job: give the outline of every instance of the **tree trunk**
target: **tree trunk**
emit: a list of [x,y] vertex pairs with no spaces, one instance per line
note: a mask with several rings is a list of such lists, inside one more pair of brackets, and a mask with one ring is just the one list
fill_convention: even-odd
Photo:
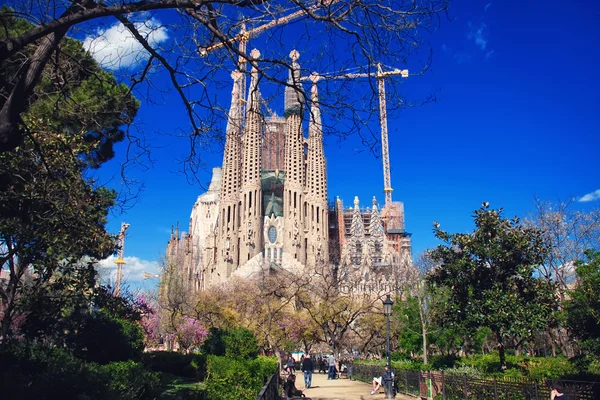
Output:
[[423,354],[423,359],[424,365],[428,365],[428,358],[427,339],[427,329],[425,324],[422,324],[422,334]]
[[21,144],[23,140],[24,134],[19,128],[19,123],[23,112],[27,110],[28,104],[33,93],[35,86],[38,84],[44,68],[50,59],[53,52],[57,49],[60,42],[67,32],[66,30],[60,30],[52,33],[42,38],[35,52],[31,57],[28,63],[24,66],[25,72],[20,78],[0,111],[0,152],[8,151],[12,150]]
[[499,353],[500,362],[501,370],[504,372],[507,368],[505,356],[505,350],[502,336],[501,335],[497,333],[496,335],[497,339],[497,346]]

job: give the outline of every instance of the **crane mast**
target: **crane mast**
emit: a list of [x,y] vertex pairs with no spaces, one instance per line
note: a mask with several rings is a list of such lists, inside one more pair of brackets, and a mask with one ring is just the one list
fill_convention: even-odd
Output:
[[[316,82],[320,79],[349,79],[375,77],[378,82],[378,94],[380,113],[382,156],[384,183],[385,207],[388,208],[392,203],[392,193],[389,152],[388,132],[387,119],[387,108],[385,86],[385,78],[399,75],[405,79],[409,76],[408,70],[395,69],[391,71],[383,71],[381,64],[377,64],[377,73],[350,73],[328,76],[318,75],[318,78],[312,78]],[[304,77],[300,79],[306,81],[311,77]]]
[[328,7],[336,3],[341,0],[328,0],[324,1],[319,1],[314,5],[306,9],[302,9],[282,17],[273,20],[248,31],[246,31],[244,25],[239,34],[225,41],[222,41],[211,46],[200,48],[198,51],[201,56],[206,56],[213,51],[237,42],[244,43],[244,50],[241,54],[245,54],[245,44],[249,39],[258,35],[274,27],[286,24],[298,18],[302,17],[323,7]]
[[124,257],[125,234],[127,229],[130,227],[130,223],[122,222],[120,232],[117,241],[117,258],[115,261],[116,267],[117,265],[116,278],[114,292],[114,296],[119,296],[121,291],[121,286],[123,270],[123,265],[125,264]]

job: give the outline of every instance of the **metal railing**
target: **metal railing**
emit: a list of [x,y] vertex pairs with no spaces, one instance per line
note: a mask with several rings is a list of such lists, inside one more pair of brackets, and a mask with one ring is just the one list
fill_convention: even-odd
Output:
[[275,373],[269,378],[259,393],[256,400],[280,400],[279,391],[279,374]]
[[[550,398],[550,391],[548,385],[544,382],[522,378],[475,378],[462,375],[447,374],[442,371],[417,371],[395,370],[395,387],[397,392],[425,399],[430,398],[438,400],[543,400]],[[589,400],[600,399],[600,382],[560,380],[564,387],[564,392],[570,400]],[[351,378],[370,383],[373,377],[380,376],[383,370],[382,366],[364,365],[351,365]]]

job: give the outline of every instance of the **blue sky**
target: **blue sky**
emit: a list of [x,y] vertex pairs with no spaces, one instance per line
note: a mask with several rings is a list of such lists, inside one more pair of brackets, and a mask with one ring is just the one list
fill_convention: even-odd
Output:
[[[433,65],[426,75],[408,78],[401,87],[407,99],[416,101],[434,93],[437,102],[392,113],[388,122],[393,194],[394,200],[404,202],[407,231],[412,233],[414,255],[436,245],[432,232],[433,221],[438,221],[443,229],[453,232],[472,230],[472,212],[485,200],[493,207],[504,207],[507,216],[524,216],[533,209],[533,196],[552,201],[575,199],[574,207],[586,210],[600,206],[600,160],[598,156],[600,125],[600,79],[597,72],[600,61],[600,2],[577,0],[566,2],[542,0],[512,1],[455,1],[449,12],[450,20],[443,20],[439,29],[424,38],[433,51]],[[148,169],[137,167],[128,171],[129,176],[143,184],[143,190],[135,203],[125,212],[111,215],[108,227],[111,232],[118,232],[121,220],[130,223],[125,250],[127,262],[125,275],[133,286],[137,285],[143,271],[157,272],[157,260],[165,250],[172,226],[179,222],[183,231],[187,230],[192,205],[205,188],[196,182],[189,183],[179,162],[188,148],[178,129],[186,124],[181,103],[173,92],[154,97],[155,104],[144,104],[138,115],[138,127],[144,130],[148,141],[154,147]],[[340,196],[348,207],[357,195],[363,205],[370,205],[373,196],[383,202],[383,182],[381,160],[365,149],[354,135],[343,142],[333,137],[326,139],[330,199]],[[120,146],[117,158],[97,172],[102,181],[117,189],[123,188],[117,168],[124,158],[124,148]],[[197,176],[205,187],[209,184],[210,168],[221,165],[222,147],[216,144],[203,155],[207,170]],[[418,57],[401,67],[417,72],[421,65]],[[153,135],[157,130],[172,132],[173,136]],[[173,40],[168,31],[158,41]],[[218,89],[227,95],[229,87]],[[370,123],[377,130],[376,118]]]

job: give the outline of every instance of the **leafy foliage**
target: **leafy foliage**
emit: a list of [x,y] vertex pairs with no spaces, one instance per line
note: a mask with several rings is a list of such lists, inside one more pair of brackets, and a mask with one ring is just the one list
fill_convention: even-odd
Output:
[[28,315],[21,328],[21,332],[27,339],[41,341],[50,345],[63,347],[77,357],[87,361],[106,363],[113,361],[138,360],[144,347],[144,337],[139,321],[144,310],[142,305],[131,299],[116,297],[105,287],[101,286],[94,287],[88,279],[94,282],[95,272],[92,264],[86,264],[71,269],[67,269],[61,274],[57,274],[51,282],[41,290],[26,295],[20,308]]
[[587,250],[586,253],[586,260],[576,262],[576,271],[578,279],[578,284],[570,293],[571,299],[566,302],[567,320],[568,325],[573,335],[581,341],[581,346],[596,357],[600,357],[600,251]]
[[225,356],[234,359],[250,359],[255,358],[258,354],[258,341],[252,332],[245,328],[240,327],[225,329],[211,328],[209,336],[203,346],[204,353],[219,356]]
[[474,215],[476,230],[472,233],[450,234],[435,226],[435,236],[446,243],[433,250],[432,257],[441,264],[427,275],[432,288],[440,288],[448,292],[448,301],[441,305],[440,316],[443,321],[470,329],[488,327],[495,335],[500,355],[501,366],[505,369],[504,348],[507,339],[531,337],[536,331],[546,327],[557,307],[554,285],[550,282],[536,277],[534,273],[537,266],[543,263],[548,251],[541,231],[521,226],[517,218],[509,220],[502,216],[502,210],[493,210],[485,203]]
[[209,356],[207,363],[207,396],[212,400],[228,400],[232,399],[249,400],[254,400],[268,378],[277,371],[278,366],[277,359],[272,357],[260,357],[248,360],[214,356]]
[[[68,277],[70,269],[85,256],[100,259],[105,258],[114,251],[114,239],[105,229],[106,217],[116,198],[115,192],[96,185],[95,181],[86,177],[87,168],[97,167],[114,156],[113,145],[123,139],[124,134],[119,127],[135,118],[139,105],[126,86],[117,84],[115,78],[101,69],[89,55],[82,51],[81,42],[64,38],[52,60],[46,67],[31,99],[28,112],[21,116],[29,128],[24,139],[13,151],[0,153],[0,246],[5,250],[0,257],[0,265],[9,271],[9,280],[0,284],[2,323],[1,337],[5,340],[11,336],[12,319],[24,295],[40,295],[54,288],[46,289],[55,272]],[[1,105],[14,85],[14,75],[18,74],[23,63],[31,54],[32,49],[28,48],[6,61],[6,67],[0,73]],[[17,18],[6,8],[1,8],[0,15],[4,25],[0,37],[16,36],[33,26]],[[23,279],[28,273],[32,277],[26,285]]]
[[163,388],[159,374],[146,371],[141,364],[131,361],[99,365],[92,363],[87,363],[75,358],[63,349],[51,348],[41,345],[21,344],[4,345],[0,350],[0,368],[3,372],[0,380],[3,390],[3,399],[53,399],[59,394],[61,398],[113,399],[117,400],[150,399],[156,398]]
[[193,353],[188,354],[184,354],[176,352],[160,351],[148,352],[143,354],[142,359],[143,364],[152,371],[161,372],[188,378],[194,378],[198,380],[204,380],[206,372],[206,362],[207,356]]

